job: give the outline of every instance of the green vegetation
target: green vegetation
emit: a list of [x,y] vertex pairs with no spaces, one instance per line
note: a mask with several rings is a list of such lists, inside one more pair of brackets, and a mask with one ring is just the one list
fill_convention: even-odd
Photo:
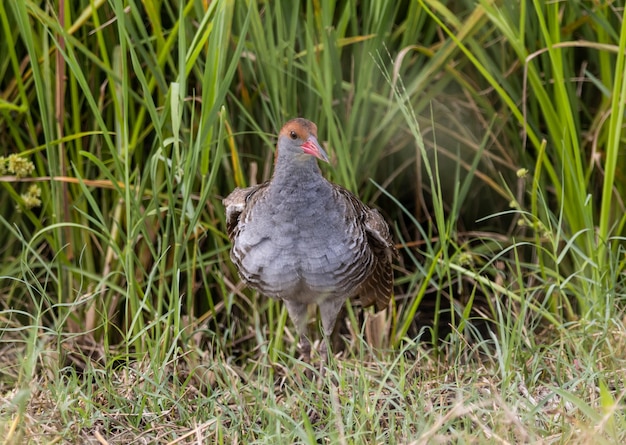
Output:
[[[625,210],[626,23],[623,1],[401,1],[313,0],[308,2],[97,0],[0,2],[0,398],[0,438],[6,443],[619,443],[626,441]],[[308,365],[297,360],[294,330],[282,305],[243,288],[230,261],[221,198],[234,188],[270,177],[276,132],[285,120],[300,115],[314,121],[332,159],[324,174],[379,208],[392,224],[401,255],[396,267],[395,305],[377,317],[356,307],[347,310],[346,349],[323,376],[314,368],[312,381],[304,377]]]

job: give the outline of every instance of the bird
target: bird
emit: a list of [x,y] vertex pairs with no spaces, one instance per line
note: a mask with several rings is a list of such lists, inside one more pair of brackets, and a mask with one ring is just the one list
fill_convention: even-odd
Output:
[[324,339],[319,349],[322,360],[326,361],[339,313],[347,300],[355,301],[365,307],[374,306],[378,312],[388,306],[393,290],[392,261],[397,254],[388,225],[380,212],[367,206],[355,195],[343,187],[329,181],[323,176],[317,161],[329,162],[328,155],[317,140],[317,126],[305,118],[294,118],[285,123],[279,133],[275,154],[273,174],[269,180],[260,184],[244,188],[236,188],[222,201],[225,209],[227,234],[232,244],[230,256],[242,281],[249,287],[269,297],[283,301],[300,339],[299,350],[306,360],[311,358],[311,344],[308,331],[308,305],[318,305]]

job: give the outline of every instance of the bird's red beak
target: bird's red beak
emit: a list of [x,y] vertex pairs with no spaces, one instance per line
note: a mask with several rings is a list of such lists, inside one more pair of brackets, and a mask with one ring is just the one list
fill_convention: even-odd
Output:
[[328,156],[317,140],[315,136],[310,135],[308,139],[302,144],[302,148],[304,152],[326,162],[329,162]]

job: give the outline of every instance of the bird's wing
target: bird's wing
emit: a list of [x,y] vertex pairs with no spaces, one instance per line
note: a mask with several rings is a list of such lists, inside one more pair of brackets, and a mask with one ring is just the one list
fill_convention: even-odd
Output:
[[365,216],[364,223],[370,246],[374,251],[377,257],[381,258],[385,257],[390,264],[394,256],[396,258],[398,254],[391,235],[389,226],[378,210],[368,208]]
[[378,210],[370,208],[361,202],[354,194],[340,186],[336,186],[338,193],[346,200],[348,212],[347,218],[352,218],[362,225],[366,236],[367,246],[372,252],[376,262],[375,268],[366,281],[361,284],[357,297],[359,302],[365,307],[375,305],[377,311],[386,308],[390,300],[393,290],[393,277],[392,264],[393,258],[397,256],[397,251],[394,245],[388,224]]
[[363,286],[360,298],[364,306],[375,305],[377,311],[385,309],[389,303],[393,290],[393,280],[392,261],[398,255],[392,239],[389,227],[381,214],[375,209],[368,209],[364,221],[365,229],[369,245],[378,262],[372,274]]
[[225,208],[226,218],[227,233],[231,241],[234,239],[237,229],[241,214],[245,212],[250,203],[252,197],[260,190],[264,189],[269,184],[266,182],[261,184],[244,188],[236,188],[226,197],[222,201]]

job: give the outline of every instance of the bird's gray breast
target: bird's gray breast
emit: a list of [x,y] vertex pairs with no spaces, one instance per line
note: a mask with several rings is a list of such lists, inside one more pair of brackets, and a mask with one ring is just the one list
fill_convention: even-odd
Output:
[[271,191],[258,201],[242,221],[237,245],[233,250],[233,259],[239,266],[242,277],[251,285],[267,295],[279,298],[309,300],[337,294],[350,294],[354,289],[356,280],[349,278],[357,263],[369,260],[363,258],[362,246],[365,241],[364,228],[353,218],[347,217],[346,209],[335,199],[331,189],[323,185],[311,190],[299,190],[297,194],[283,190]]

